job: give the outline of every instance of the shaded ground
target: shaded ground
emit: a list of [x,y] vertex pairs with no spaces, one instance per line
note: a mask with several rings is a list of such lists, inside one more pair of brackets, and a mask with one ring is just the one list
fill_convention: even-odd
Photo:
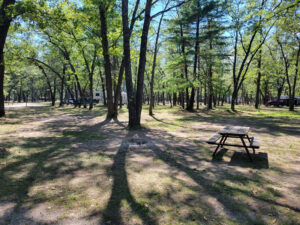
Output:
[[[105,120],[105,108],[98,108],[91,112],[82,109],[41,107],[28,109],[15,109],[8,112],[7,118],[0,120],[0,224],[228,224],[300,224],[300,112],[290,113],[283,109],[264,109],[258,112],[246,107],[234,115],[226,108],[210,111],[200,110],[194,113],[188,113],[177,108],[156,107],[154,117],[148,117],[145,109],[143,117],[144,128],[137,131],[127,131],[127,112],[123,109],[118,120]],[[232,148],[222,150],[214,160],[211,156],[213,148],[204,142],[219,129],[226,125],[235,125],[250,126],[252,135],[260,137],[262,142],[254,163],[249,162],[243,150]]]

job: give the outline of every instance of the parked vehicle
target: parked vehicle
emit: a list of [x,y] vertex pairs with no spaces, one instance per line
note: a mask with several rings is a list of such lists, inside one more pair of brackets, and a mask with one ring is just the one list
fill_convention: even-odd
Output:
[[[277,98],[274,98],[268,101],[268,105],[273,106],[271,105],[276,106],[289,106],[289,97],[287,96],[281,96],[279,100],[279,102]],[[300,105],[300,97],[295,97],[294,102],[295,105]]]
[[66,103],[69,105],[70,104],[74,104],[74,100],[72,98],[68,98],[70,99],[67,99]]
[[[90,98],[89,97],[85,97],[84,99],[86,104],[89,104]],[[93,99],[93,105],[95,105],[99,103],[99,99]]]

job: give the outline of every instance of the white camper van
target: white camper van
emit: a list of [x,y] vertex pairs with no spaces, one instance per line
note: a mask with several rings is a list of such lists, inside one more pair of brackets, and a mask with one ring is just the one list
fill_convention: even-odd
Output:
[[[95,91],[94,91],[93,95],[93,99],[99,100],[99,101],[103,103],[104,102],[103,95],[103,91],[101,90],[97,90]],[[122,104],[128,104],[127,95],[128,94],[124,91],[121,92],[122,100]]]

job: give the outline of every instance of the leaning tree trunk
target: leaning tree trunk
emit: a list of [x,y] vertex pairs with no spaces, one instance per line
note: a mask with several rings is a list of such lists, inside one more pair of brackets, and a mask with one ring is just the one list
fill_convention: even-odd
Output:
[[262,76],[261,71],[262,54],[262,49],[261,47],[258,53],[259,54],[258,57],[258,74],[256,88],[256,92],[255,107],[257,110],[259,107],[259,95],[260,91],[261,77]]

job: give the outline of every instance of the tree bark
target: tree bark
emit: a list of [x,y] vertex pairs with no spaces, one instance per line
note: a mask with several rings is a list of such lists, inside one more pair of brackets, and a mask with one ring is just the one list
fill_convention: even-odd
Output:
[[63,100],[64,92],[64,88],[65,76],[65,72],[66,68],[64,64],[63,66],[63,74],[61,82],[60,98],[60,102],[59,106],[62,107],[64,104],[64,98]]
[[148,35],[151,19],[151,12],[152,0],[148,0],[146,1],[145,14],[143,28],[142,32],[140,48],[139,63],[137,78],[137,82],[136,101],[136,115],[135,126],[140,126],[141,115],[142,107],[143,92],[144,82],[144,75],[145,71],[146,59],[147,47]]
[[259,95],[260,91],[261,77],[262,76],[261,72],[261,68],[262,54],[262,49],[260,49],[258,53],[258,75],[256,83],[256,93],[255,108],[258,109],[259,107]]
[[[162,22],[164,15],[164,13],[162,13],[162,15],[159,21],[157,33],[155,43],[154,54],[152,66],[151,78],[150,87],[150,100],[149,111],[149,115],[152,116],[153,114],[153,110],[152,110],[154,103],[154,93],[153,95],[154,79],[155,73],[156,61],[158,49],[158,43],[160,32],[160,30]],[[167,5],[166,6],[167,8]]]
[[[208,72],[208,101],[207,108],[208,110],[212,109],[213,99],[213,89],[212,78],[213,74],[212,67],[212,57],[211,55],[209,59]],[[209,44],[210,50],[212,50],[212,42],[211,38]]]
[[129,119],[129,128],[134,128],[136,125],[136,118],[137,120],[136,111],[136,106],[135,95],[133,87],[132,78],[131,64],[130,43],[130,31],[128,25],[128,0],[123,0],[122,3],[122,16],[123,38],[123,51],[125,67],[125,75],[127,94],[128,105]]
[[5,71],[4,52],[4,47],[7,36],[8,31],[12,20],[11,16],[7,14],[6,10],[10,7],[15,4],[15,0],[3,0],[3,1],[0,7],[0,117],[4,117],[5,116],[4,97],[4,77]]
[[103,103],[105,107],[107,105],[106,98],[106,91],[105,87],[104,80],[101,70],[101,68],[99,68],[99,74],[101,81],[103,97]]
[[101,29],[101,38],[103,51],[104,61],[105,76],[106,80],[107,101],[108,110],[107,114],[107,118],[112,118],[116,117],[116,115],[114,111],[113,101],[112,90],[112,83],[111,66],[109,52],[109,48],[107,34],[106,10],[105,7],[104,2],[100,1],[99,6],[100,17]]
[[[193,76],[193,80],[195,81],[197,77],[197,65],[198,61],[199,47],[199,28],[200,20],[199,15],[198,15],[196,23],[196,33],[195,48],[194,61]],[[194,109],[195,92],[195,88],[196,87],[192,86],[191,94],[189,104],[188,102],[187,110],[189,111],[193,111]],[[199,105],[197,100],[197,108],[199,108]],[[200,7],[199,2],[198,0],[198,7]],[[197,93],[198,95],[198,91],[197,89]],[[197,98],[198,100],[198,97]]]

